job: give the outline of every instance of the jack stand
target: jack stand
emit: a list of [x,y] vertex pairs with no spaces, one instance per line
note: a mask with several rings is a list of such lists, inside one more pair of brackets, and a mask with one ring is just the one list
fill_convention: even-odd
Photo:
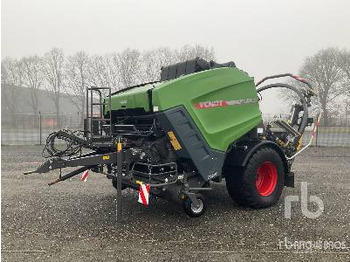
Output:
[[116,216],[116,220],[118,224],[122,223],[122,205],[121,201],[122,195],[122,164],[123,160],[122,158],[123,156],[121,139],[122,138],[118,137],[117,142],[117,172],[116,176],[117,182],[117,197]]

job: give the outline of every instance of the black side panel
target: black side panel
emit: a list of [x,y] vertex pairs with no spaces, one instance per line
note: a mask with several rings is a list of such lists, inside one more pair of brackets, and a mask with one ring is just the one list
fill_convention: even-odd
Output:
[[212,69],[216,68],[229,67],[236,67],[236,64],[232,61],[225,63],[220,64],[213,61],[210,61],[209,64],[210,64],[210,68]]
[[182,148],[176,152],[179,157],[191,159],[202,177],[206,180],[210,180],[221,174],[225,158],[225,152],[221,152],[216,150],[211,149],[201,134],[199,130],[188,113],[187,112],[184,107],[180,106],[159,113],[158,118],[161,125],[166,132],[173,131]]
[[189,74],[206,70],[210,69],[209,67],[209,63],[206,61],[197,57],[196,59],[190,60],[172,65],[166,66],[167,67],[162,67],[161,72],[161,81],[170,80],[170,79],[174,79],[183,75]]
[[167,66],[161,68],[161,81],[169,80],[177,78],[183,75],[191,74],[193,73],[211,69],[219,68],[224,67],[236,67],[235,63],[231,61],[231,62],[220,64],[213,61],[208,62],[198,57],[197,58],[183,62]]
[[168,78],[169,72],[169,67],[162,67],[161,70],[161,79],[163,79],[163,80]]

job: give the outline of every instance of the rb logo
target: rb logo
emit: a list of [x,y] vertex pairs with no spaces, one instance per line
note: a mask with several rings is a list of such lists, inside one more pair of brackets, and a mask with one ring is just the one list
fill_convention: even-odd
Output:
[[[306,217],[311,219],[315,219],[319,217],[323,212],[324,210],[324,206],[323,202],[319,197],[312,195],[310,195],[310,200],[308,200],[308,197],[307,182],[301,182],[301,194],[300,198],[296,195],[286,196],[285,199],[285,211],[284,215],[286,219],[291,219],[291,210],[292,202],[301,202],[301,208],[302,214]],[[313,212],[308,210],[308,203],[309,201],[314,203],[318,206],[317,210]]]

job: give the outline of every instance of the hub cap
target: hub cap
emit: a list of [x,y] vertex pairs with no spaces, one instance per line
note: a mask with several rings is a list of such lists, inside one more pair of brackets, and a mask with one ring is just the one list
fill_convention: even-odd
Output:
[[193,213],[197,214],[201,212],[202,212],[204,205],[202,200],[201,199],[197,199],[197,200],[199,203],[198,207],[194,207],[196,206],[192,203],[191,204],[191,209]]
[[264,196],[268,196],[272,194],[274,191],[276,187],[278,174],[277,169],[275,165],[269,161],[265,161],[267,162],[262,163],[258,169],[257,168],[256,181],[256,187],[260,195]]

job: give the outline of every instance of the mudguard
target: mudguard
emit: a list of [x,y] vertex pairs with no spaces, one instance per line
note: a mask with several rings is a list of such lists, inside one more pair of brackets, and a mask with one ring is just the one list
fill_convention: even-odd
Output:
[[264,141],[258,140],[243,140],[236,143],[231,146],[227,153],[225,164],[229,163],[236,166],[242,166],[242,167],[246,166],[249,160],[254,153],[259,149],[264,147],[268,147],[273,149],[280,155],[285,171],[286,176],[285,177],[285,185],[290,187],[294,187],[294,176],[290,169],[291,163],[287,159],[283,151],[278,144],[271,141],[263,140]]

